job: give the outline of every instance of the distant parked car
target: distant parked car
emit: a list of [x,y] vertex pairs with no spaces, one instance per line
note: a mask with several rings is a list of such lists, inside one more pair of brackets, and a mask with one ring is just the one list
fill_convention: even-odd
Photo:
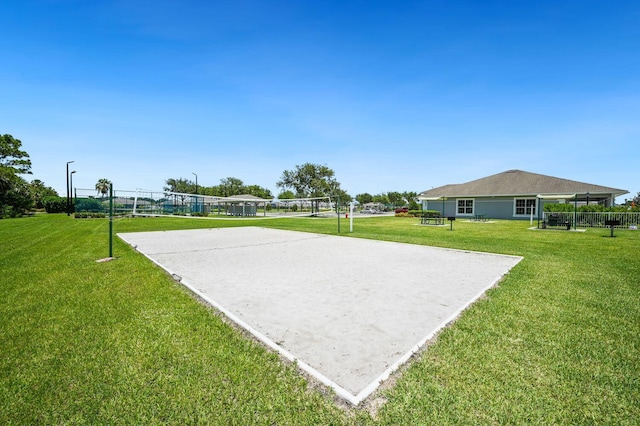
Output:
[[408,212],[408,208],[405,207],[401,208],[395,209],[395,213],[406,213]]
[[359,212],[362,214],[376,214],[381,213],[377,210],[372,208],[366,208],[362,210]]

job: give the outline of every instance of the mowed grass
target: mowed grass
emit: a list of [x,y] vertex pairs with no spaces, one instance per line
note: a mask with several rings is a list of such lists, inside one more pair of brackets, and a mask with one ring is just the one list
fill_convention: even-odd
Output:
[[[73,219],[63,215],[38,215],[32,218],[0,220],[0,424],[329,424],[639,424],[640,402],[640,231],[617,230],[613,239],[607,229],[590,229],[583,233],[528,230],[528,221],[499,221],[495,223],[454,222],[454,228],[419,226],[415,218],[356,218],[354,233],[349,233],[348,220],[342,219],[341,235],[525,256],[521,262],[487,296],[468,309],[430,345],[371,399],[387,401],[376,410],[346,409],[335,403],[330,392],[307,381],[296,369],[234,327],[122,241],[114,237],[114,262],[94,262],[108,255],[107,220]],[[333,234],[338,233],[336,219],[195,220],[172,218],[134,218],[114,221],[114,231],[123,232],[229,226],[260,226]]]

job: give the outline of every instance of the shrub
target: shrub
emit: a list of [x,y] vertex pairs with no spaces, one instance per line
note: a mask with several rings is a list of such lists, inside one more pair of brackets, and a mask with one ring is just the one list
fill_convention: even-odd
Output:
[[105,208],[102,202],[97,199],[93,198],[80,198],[76,200],[75,210],[79,212],[104,212]]
[[44,208],[47,213],[62,213],[66,212],[67,205],[67,201],[66,197],[51,196],[47,197],[43,200]]
[[91,212],[78,212],[74,214],[74,217],[78,219],[85,218],[105,218],[106,214],[105,213]]
[[424,216],[425,217],[433,218],[434,217],[439,217],[441,216],[441,212],[437,210],[425,210],[421,212]]
[[[630,209],[626,206],[620,206],[606,207],[602,205],[598,204],[592,204],[588,205],[584,205],[578,206],[577,211],[580,212],[618,212],[633,211],[633,209]],[[573,212],[575,208],[575,204],[569,203],[565,203],[561,204],[557,203],[550,204],[544,204],[544,212]]]

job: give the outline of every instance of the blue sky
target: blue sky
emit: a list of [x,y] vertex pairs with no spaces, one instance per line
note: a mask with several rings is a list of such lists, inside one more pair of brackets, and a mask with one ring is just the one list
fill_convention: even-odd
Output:
[[232,177],[279,192],[275,184],[284,171],[307,162],[330,166],[348,194],[419,191],[451,183],[461,183],[511,169],[517,169],[629,190],[628,198],[639,192],[640,124],[640,3],[635,1],[267,1],[10,0],[0,3],[2,22],[0,82],[0,133],[8,133],[21,140],[33,163],[33,176],[64,194],[66,162],[73,160],[74,186],[92,189],[99,178],[111,179],[116,189],[161,189],[168,178],[198,179],[200,185],[218,185],[222,178]]

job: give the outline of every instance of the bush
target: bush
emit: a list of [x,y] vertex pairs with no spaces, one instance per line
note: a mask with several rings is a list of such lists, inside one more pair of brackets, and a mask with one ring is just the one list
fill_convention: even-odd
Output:
[[103,218],[107,217],[105,213],[90,212],[79,212],[74,214],[74,217],[79,219],[84,218]]
[[51,196],[47,197],[43,200],[44,208],[47,213],[65,213],[67,208],[67,201],[66,197]]
[[[579,212],[619,212],[634,211],[626,206],[620,206],[606,207],[602,205],[598,204],[591,204],[589,205],[583,205],[578,207],[577,210]],[[559,203],[552,204],[544,204],[544,212],[573,212],[575,208],[575,204],[567,203],[559,204]]]
[[437,210],[425,210],[421,213],[426,217],[432,218],[435,217],[439,217],[441,216],[441,212]]
[[105,211],[105,207],[102,202],[97,199],[93,198],[77,198],[75,206],[75,211],[80,212],[96,212],[101,213]]

